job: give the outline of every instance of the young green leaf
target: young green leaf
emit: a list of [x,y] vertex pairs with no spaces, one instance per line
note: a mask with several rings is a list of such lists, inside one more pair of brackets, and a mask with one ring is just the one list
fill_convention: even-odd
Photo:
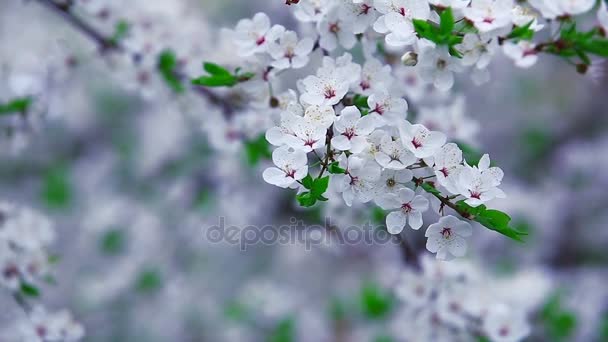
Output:
[[22,294],[26,296],[35,298],[40,296],[40,292],[38,288],[30,284],[26,283],[22,283],[20,287],[20,291]]
[[179,77],[177,72],[178,64],[177,58],[175,54],[172,50],[167,49],[162,51],[158,58],[158,69],[161,75],[169,87],[176,93],[182,93],[185,89]]
[[0,103],[0,116],[12,114],[23,114],[27,112],[31,105],[34,100],[30,97],[21,97],[10,100],[6,103]]
[[246,140],[244,144],[245,152],[249,165],[254,166],[258,164],[260,160],[267,159],[271,159],[272,155],[269,144],[265,138],[263,134],[256,139],[247,141]]
[[454,28],[454,19],[452,11],[452,9],[448,7],[448,8],[443,10],[440,15],[440,33],[443,35],[451,35]]
[[337,161],[330,164],[329,164],[328,168],[328,172],[332,174],[343,174],[347,171],[339,166],[339,162],[337,162]]

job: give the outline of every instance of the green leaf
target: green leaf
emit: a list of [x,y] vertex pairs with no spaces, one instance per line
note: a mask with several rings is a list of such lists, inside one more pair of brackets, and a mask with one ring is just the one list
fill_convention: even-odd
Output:
[[482,153],[472,146],[463,142],[456,142],[457,146],[462,150],[464,160],[471,166],[477,166],[483,155]]
[[321,177],[323,178],[313,179],[309,174],[304,178],[300,181],[304,187],[311,191],[307,192],[303,192],[297,195],[296,198],[300,205],[304,207],[310,207],[314,205],[318,201],[327,201],[328,199],[323,196],[327,189],[329,184],[329,176]]
[[130,28],[130,27],[129,23],[125,20],[119,20],[115,25],[113,34],[110,38],[110,41],[115,45],[117,44],[127,36],[129,32]]
[[363,285],[360,295],[362,309],[365,316],[371,319],[381,319],[386,317],[393,309],[393,298],[388,291],[381,289],[377,284],[370,282]]
[[369,97],[357,94],[353,96],[353,105],[357,107],[360,111],[369,110],[368,99],[368,98]]
[[550,298],[541,310],[541,319],[544,324],[545,328],[554,341],[567,341],[573,334],[577,326],[577,320],[576,316],[573,312],[563,309],[561,302],[560,294],[557,293],[550,297]]
[[155,269],[149,269],[141,272],[136,281],[135,287],[137,291],[144,293],[150,293],[158,291],[162,286],[162,279],[161,275],[159,271]]
[[231,75],[231,73],[226,69],[214,63],[209,62],[205,62],[203,65],[204,70],[208,72],[209,74],[217,76],[227,75]]
[[0,116],[12,114],[25,114],[30,107],[33,101],[32,97],[21,97],[10,100],[6,103],[2,104],[0,102]]
[[312,189],[314,182],[314,180],[310,174],[306,174],[308,175],[301,180],[303,186],[307,189]]
[[202,76],[196,79],[192,80],[192,84],[197,85],[211,87],[224,87],[222,86],[232,87],[238,83],[236,78],[232,74],[227,76]]
[[328,187],[329,183],[329,176],[326,176],[321,178],[315,179],[315,180],[311,189],[311,193],[315,196],[318,197],[324,194],[326,191]]
[[245,152],[249,165],[254,166],[258,164],[261,160],[266,159],[271,159],[272,155],[269,144],[266,140],[263,134],[256,139],[244,142]]
[[233,321],[240,322],[241,322],[245,321],[248,315],[247,308],[243,305],[238,302],[234,301],[229,303],[226,306],[224,310],[224,315],[229,319]]
[[317,198],[314,196],[309,192],[302,192],[296,196],[296,198],[299,204],[304,207],[312,207],[317,202]]
[[473,220],[488,228],[513,239],[520,242],[524,242],[522,236],[528,235],[528,233],[520,231],[510,226],[511,217],[502,211],[491,209],[487,209],[485,205],[480,205],[476,207],[472,207],[462,200],[456,203],[456,205],[459,211],[466,213],[466,218]]
[[175,54],[172,50],[166,49],[159,54],[158,61],[158,69],[161,75],[169,87],[176,93],[182,93],[185,89],[179,77],[177,72],[178,64],[177,58]]
[[118,229],[114,229],[107,232],[101,237],[100,246],[100,250],[104,253],[110,255],[116,255],[124,251],[125,247],[125,235],[123,230]]
[[276,327],[271,333],[268,339],[269,342],[294,342],[296,334],[294,319],[288,318],[279,322],[279,323]]
[[225,68],[217,64],[209,62],[205,62],[203,65],[204,70],[209,74],[192,80],[192,84],[201,86],[212,87],[231,87],[240,82],[248,80],[255,76],[255,74],[249,72],[238,75],[239,69],[236,70],[234,74],[229,71]]
[[328,168],[328,172],[332,174],[345,174],[346,170],[342,168],[339,165],[339,161],[338,163],[337,161],[330,164],[329,164]]
[[20,287],[20,292],[24,295],[30,297],[36,298],[40,296],[40,292],[38,288],[30,284],[26,283],[22,283]]
[[62,166],[58,166],[47,171],[47,172],[43,180],[42,191],[42,197],[47,206],[57,209],[64,209],[70,205],[72,192],[71,185],[69,181],[69,174],[66,168]]
[[525,25],[523,26],[516,26],[510,33],[506,38],[508,39],[512,39],[516,41],[521,40],[530,40],[533,38],[535,31],[530,28],[534,21],[532,20]]
[[452,9],[448,7],[448,8],[443,10],[440,15],[440,33],[444,35],[451,35],[452,31],[454,28],[454,19],[452,11]]

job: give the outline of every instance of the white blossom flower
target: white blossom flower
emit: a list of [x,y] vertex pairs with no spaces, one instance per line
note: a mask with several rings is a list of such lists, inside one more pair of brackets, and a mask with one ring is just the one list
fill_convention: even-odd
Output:
[[270,19],[268,17],[265,13],[258,13],[251,19],[243,19],[238,22],[235,31],[235,41],[240,55],[246,57],[257,53],[266,52],[269,46],[278,39],[285,30],[284,26],[276,25],[271,27]]
[[300,0],[298,4],[295,8],[294,16],[300,21],[305,22],[317,22],[321,20],[330,10],[334,8],[335,2],[334,0]]
[[400,140],[394,140],[390,135],[385,135],[382,140],[379,151],[375,155],[375,159],[379,165],[385,168],[393,170],[403,170],[417,161],[417,159],[411,151],[406,148]]
[[385,169],[381,172],[381,176],[374,186],[376,190],[376,199],[382,196],[389,194],[397,194],[398,191],[406,187],[404,184],[412,180],[413,175],[412,171],[407,169],[401,170],[395,170]]
[[469,4],[471,0],[429,0],[430,4],[438,7],[447,8],[449,7],[456,10],[461,10],[469,5]]
[[339,44],[346,49],[350,49],[353,48],[357,41],[353,31],[352,22],[342,19],[337,10],[331,11],[318,22],[317,29],[320,35],[319,44],[324,50],[332,51],[336,49]]
[[512,10],[514,6],[513,0],[471,0],[471,6],[463,10],[465,17],[469,20],[482,32],[487,32],[507,26],[511,23]]
[[[437,179],[440,184],[447,187],[449,191],[452,185],[452,181],[456,176],[458,172],[462,167],[463,157],[461,149],[455,143],[447,143],[434,155],[434,168]],[[454,192],[455,190],[450,191]]]
[[429,129],[439,131],[444,133],[452,140],[456,140],[464,142],[474,143],[477,134],[480,128],[479,122],[470,118],[466,115],[465,100],[463,96],[457,96],[453,103],[429,107],[425,106],[420,106],[418,114],[417,121]]
[[396,294],[399,299],[416,308],[424,307],[428,304],[435,291],[434,283],[429,278],[413,272],[409,270],[405,270],[401,275],[395,289]]
[[324,106],[332,106],[340,102],[349,90],[349,84],[338,69],[334,69],[329,72],[320,74],[319,76],[311,75],[305,78],[302,83],[306,91],[301,96],[301,101],[305,103]]
[[374,196],[374,184],[380,177],[380,168],[376,163],[354,155],[347,157],[343,154],[340,158],[339,163],[340,167],[346,170],[346,174],[334,175],[333,178],[337,185],[337,191],[341,193],[346,205],[350,207],[355,199],[363,203],[369,202]]
[[427,229],[425,235],[428,239],[426,245],[427,250],[436,254],[437,259],[444,260],[449,260],[455,257],[461,257],[465,255],[467,247],[466,237],[472,236],[472,228],[470,224],[460,220],[453,216],[449,215],[443,217],[436,223],[430,225]]
[[378,59],[371,58],[366,61],[361,70],[361,77],[359,83],[351,87],[354,92],[363,95],[369,95],[376,91],[385,91],[390,88],[393,81],[391,74],[391,66],[382,64]]
[[385,210],[389,210],[400,209],[395,211],[391,211],[386,218],[387,231],[392,234],[399,234],[403,229],[407,223],[412,229],[417,230],[422,226],[422,213],[428,209],[429,205],[429,201],[424,197],[419,195],[415,195],[414,191],[408,188],[403,188],[396,194],[387,194],[378,198],[376,201],[379,206]]
[[574,16],[590,11],[596,2],[595,0],[529,0],[530,5],[540,11],[543,16],[548,19],[554,19],[561,16]]
[[418,72],[421,78],[427,82],[432,83],[438,90],[445,91],[451,89],[454,83],[454,72],[458,72],[462,70],[462,65],[460,59],[451,56],[446,47],[437,47],[435,48],[427,48],[425,49],[418,65]]
[[64,341],[68,342],[77,341],[83,338],[84,334],[84,328],[74,320],[71,314],[65,310],[53,313],[48,313],[42,306],[36,306],[29,314],[28,320],[24,321],[19,324],[19,329],[24,341],[38,342],[49,341]]
[[361,153],[367,146],[367,136],[372,133],[375,127],[375,122],[374,118],[367,116],[361,117],[361,114],[358,108],[354,106],[350,106],[343,109],[340,115],[334,124],[335,134],[331,141],[333,147],[342,151],[349,150],[353,153]]
[[319,126],[325,129],[329,128],[333,124],[336,119],[335,111],[334,111],[333,107],[327,106],[318,106],[314,105],[306,108],[304,114],[304,118],[309,122]]
[[435,154],[446,142],[446,137],[443,133],[429,130],[425,127],[419,124],[412,124],[404,120],[398,127],[401,140],[405,147],[409,149],[417,158],[428,158]]
[[334,73],[343,81],[350,84],[355,84],[359,83],[360,78],[361,74],[361,67],[359,64],[352,62],[352,55],[348,53],[344,53],[342,56],[335,58],[336,59],[326,56],[324,57],[322,63],[322,67],[317,70],[317,76]]
[[273,127],[268,130],[265,135],[267,141],[271,144],[277,146],[283,145],[287,143],[285,138],[288,136],[295,136],[294,128],[297,122],[299,116],[293,114],[290,112],[286,111],[281,113],[281,122],[280,126]]
[[525,318],[522,314],[515,314],[509,309],[504,306],[499,305],[491,308],[487,314],[483,319],[483,330],[492,341],[501,342],[517,342],[522,340],[530,334],[531,328]]
[[505,198],[504,192],[498,188],[502,180],[504,173],[499,167],[490,167],[490,158],[486,153],[479,162],[478,166],[466,166],[459,171],[453,181],[458,194],[462,195],[466,198],[465,202],[471,206],[476,207],[495,198]]
[[538,12],[537,12],[528,6],[516,5],[512,11],[512,21],[514,25],[521,27],[527,25],[532,22],[529,27],[530,29],[535,31],[539,31],[546,26],[538,23]]
[[430,16],[430,7],[427,0],[375,0],[374,4],[376,8],[381,15],[376,21],[373,26],[374,30],[383,34],[387,33],[385,39],[387,44],[391,46],[400,47],[406,45],[410,45],[414,43],[416,39],[413,23],[413,19],[427,20]]
[[518,67],[524,68],[528,68],[535,64],[538,59],[538,54],[533,43],[528,41],[522,40],[517,43],[511,42],[506,42],[503,46],[503,50],[506,55],[513,60]]
[[488,66],[499,46],[497,40],[490,37],[484,37],[484,35],[480,35],[473,33],[466,33],[462,42],[457,48],[463,55],[462,60],[462,64],[466,66],[474,65],[479,69],[484,69]]
[[294,183],[303,178],[308,174],[307,158],[306,153],[300,150],[292,150],[286,146],[282,146],[273,151],[272,158],[276,167],[267,168],[263,173],[263,178],[267,183],[284,188],[294,185]]
[[313,150],[324,146],[326,141],[326,128],[318,123],[313,121],[309,118],[300,117],[296,117],[290,127],[292,128],[293,135],[284,135],[284,143],[290,147],[297,150],[301,150],[307,153]]
[[373,0],[341,0],[342,2],[340,8],[340,17],[344,20],[351,22],[353,31],[356,34],[364,33],[373,23],[377,17],[377,12],[373,6]]
[[280,37],[278,43],[273,43],[268,47],[268,51],[275,60],[270,65],[278,69],[294,68],[295,69],[303,67],[308,63],[310,54],[313,48],[314,43],[311,38],[305,38],[299,41],[295,32],[291,31],[285,31]]
[[381,126],[397,122],[406,118],[407,115],[408,105],[405,99],[392,95],[387,91],[378,91],[380,92],[375,92],[368,97],[367,103],[370,109],[368,114],[376,119],[377,125]]

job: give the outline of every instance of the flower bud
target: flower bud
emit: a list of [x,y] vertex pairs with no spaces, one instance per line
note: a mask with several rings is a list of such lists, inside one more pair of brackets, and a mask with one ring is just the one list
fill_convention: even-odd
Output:
[[407,51],[401,58],[401,62],[406,66],[413,66],[417,65],[418,61],[418,54],[414,52],[410,51]]

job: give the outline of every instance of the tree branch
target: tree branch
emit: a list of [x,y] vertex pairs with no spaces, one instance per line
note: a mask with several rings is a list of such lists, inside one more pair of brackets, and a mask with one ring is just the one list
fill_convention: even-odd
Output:
[[[125,49],[116,41],[110,37],[108,37],[77,16],[71,11],[72,7],[72,2],[68,2],[63,5],[52,0],[36,0],[37,2],[56,13],[72,26],[94,42],[100,48],[101,52],[112,51],[125,52]],[[230,102],[206,88],[197,86],[193,86],[193,91],[206,99],[213,104],[221,107],[224,114],[229,119],[234,112],[234,107]],[[182,79],[187,79],[182,75],[177,75]]]

